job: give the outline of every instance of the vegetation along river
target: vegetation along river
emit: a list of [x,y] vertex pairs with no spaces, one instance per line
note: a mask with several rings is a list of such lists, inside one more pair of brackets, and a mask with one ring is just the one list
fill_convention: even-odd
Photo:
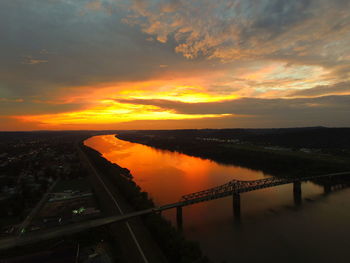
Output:
[[[199,242],[204,253],[214,262],[348,262],[348,249],[350,245],[350,189],[346,188],[326,194],[323,187],[314,182],[303,182],[301,186],[302,202],[296,202],[293,190],[293,184],[284,185],[241,194],[241,219],[239,223],[233,218],[233,197],[228,197],[188,206],[183,208],[183,232],[188,239]],[[89,138],[85,141],[86,145],[98,151],[108,160],[130,170],[135,182],[145,191],[149,194],[157,205],[162,205],[178,201],[183,195],[221,185],[234,179],[239,180],[253,180],[272,177],[262,172],[232,165],[225,165],[215,162],[175,152],[161,150],[135,143],[126,142],[118,139],[113,135],[102,135]],[[163,212],[164,216],[176,226],[176,209]]]

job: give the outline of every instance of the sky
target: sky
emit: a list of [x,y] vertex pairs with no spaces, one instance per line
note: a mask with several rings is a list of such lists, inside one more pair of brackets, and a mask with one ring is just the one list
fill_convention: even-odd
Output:
[[1,0],[0,5],[0,130],[65,130],[88,129],[163,129],[206,128],[254,128],[315,126],[350,127],[350,0],[340,0],[143,0]]

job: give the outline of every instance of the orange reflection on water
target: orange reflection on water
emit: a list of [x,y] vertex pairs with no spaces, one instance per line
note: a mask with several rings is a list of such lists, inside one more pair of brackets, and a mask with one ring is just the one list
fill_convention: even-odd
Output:
[[[339,218],[333,216],[339,211],[343,211],[345,197],[344,195],[334,207],[329,205],[329,195],[326,202],[317,207],[316,202],[294,209],[294,193],[292,184],[288,184],[245,193],[241,195],[241,217],[244,224],[238,225],[234,222],[233,212],[232,197],[228,197],[183,207],[183,232],[188,239],[199,241],[202,248],[210,258],[217,259],[221,262],[225,260],[235,262],[238,255],[242,262],[250,255],[249,263],[259,261],[261,254],[266,258],[270,258],[269,248],[276,247],[281,251],[281,263],[292,247],[294,251],[299,251],[300,242],[314,236],[313,241],[315,254],[319,253],[319,247],[327,243],[322,240],[324,231],[331,226],[337,234],[333,239],[337,240],[338,236],[346,228],[348,220],[343,212]],[[101,152],[105,158],[124,167],[130,169],[136,183],[152,196],[156,204],[160,205],[177,201],[182,195],[209,188],[223,184],[233,179],[244,180],[252,180],[264,178],[264,173],[230,165],[225,165],[175,152],[163,151],[139,144],[122,141],[111,135],[104,135],[86,139],[85,144]],[[321,196],[324,200],[323,189],[310,183],[303,183],[303,198],[313,197]],[[162,215],[176,225],[176,210],[162,211]],[[306,242],[303,247],[310,248],[310,242]],[[291,246],[286,247],[285,244],[296,244],[295,248]],[[334,211],[327,213],[324,212],[332,207]],[[297,257],[301,259],[306,255],[302,253]],[[251,248],[255,249],[257,253],[251,253]],[[304,209],[312,207],[317,209]],[[338,218],[345,219],[340,222]]]
[[232,179],[247,180],[251,180],[260,179],[264,177],[263,173],[239,167],[221,165],[212,161],[190,156],[176,152],[164,151],[139,144],[123,141],[118,139],[113,135],[106,135],[92,137],[85,141],[85,145],[97,150],[108,160],[121,166],[129,169],[134,177],[135,182],[145,191],[149,193],[158,205],[178,201],[182,195],[202,190],[226,183]]

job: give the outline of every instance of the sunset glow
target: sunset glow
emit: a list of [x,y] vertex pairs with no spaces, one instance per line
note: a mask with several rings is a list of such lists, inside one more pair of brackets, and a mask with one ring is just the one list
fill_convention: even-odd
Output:
[[350,219],[342,211],[350,192],[339,199],[338,192],[349,190],[350,162],[350,0],[0,0],[0,203],[2,208],[0,234],[0,262],[113,262],[126,263],[177,262],[270,262],[297,263],[348,262],[346,229]]
[[162,110],[160,107],[128,104],[123,104],[112,102],[109,103],[104,100],[104,105],[81,111],[57,114],[37,115],[16,116],[19,120],[27,122],[35,122],[40,123],[46,127],[50,125],[71,124],[103,124],[125,122],[137,120],[171,120],[188,119],[205,118],[222,117],[230,114],[200,114],[196,115],[182,114],[178,114],[169,110],[169,111]]
[[147,120],[149,128],[154,124],[158,128],[186,128],[192,118],[200,128],[241,127],[282,127],[319,125],[330,126],[350,126],[350,119],[346,117],[350,112],[350,39],[349,35],[350,25],[349,4],[344,1],[337,4],[332,1],[314,1],[309,4],[299,1],[282,2],[268,1],[221,1],[216,4],[193,1],[116,1],[108,0],[48,1],[36,0],[20,4],[15,1],[5,1],[0,4],[0,22],[10,26],[2,29],[2,40],[0,47],[4,55],[0,62],[0,123],[3,130],[70,129],[115,129],[142,128]]

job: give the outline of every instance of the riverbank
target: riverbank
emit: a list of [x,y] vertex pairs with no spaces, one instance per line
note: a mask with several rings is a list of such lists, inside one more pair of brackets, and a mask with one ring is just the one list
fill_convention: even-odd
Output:
[[119,139],[170,151],[174,151],[206,159],[210,159],[223,164],[231,164],[253,169],[260,170],[267,174],[271,174],[275,176],[295,176],[300,177],[346,171],[350,170],[350,165],[349,158],[342,158],[340,155],[336,156],[329,154],[309,153],[305,152],[284,150],[276,147],[264,147],[247,143],[228,143],[227,141],[213,140],[203,140],[197,137],[179,136],[174,135],[170,136],[166,134],[153,134],[149,130],[146,134],[140,131],[130,133],[124,132],[116,136]]
[[[292,184],[278,186],[241,194],[241,213],[238,225],[233,207],[235,200],[232,196],[198,204],[183,208],[183,216],[182,232],[186,238],[199,242],[204,253],[214,262],[254,262],[258,261],[269,262],[310,262],[309,258],[305,258],[305,251],[322,262],[331,261],[331,255],[339,253],[339,246],[346,251],[344,240],[348,234],[346,229],[349,214],[343,209],[349,194],[349,189],[327,189],[314,180],[301,183],[298,192]],[[196,192],[218,186],[233,180],[257,180],[267,178],[271,175],[262,172],[231,165],[223,165],[211,160],[195,157],[173,151],[162,150],[140,144],[118,139],[113,135],[91,137],[83,143],[101,153],[106,159],[123,167],[127,167],[133,175],[133,179],[143,190],[147,191],[157,205],[167,204],[179,200],[182,195]],[[176,227],[177,221],[177,213],[173,209],[161,214]],[[292,249],[295,257],[286,257]],[[329,237],[332,237],[332,246],[329,246]],[[345,259],[347,254],[343,252],[340,256]],[[271,253],[271,249],[280,253]]]
[[[155,241],[169,262],[208,262],[206,258],[202,256],[202,254],[198,244],[193,242],[187,241],[180,232],[175,229],[172,225],[159,214],[152,214],[141,218],[138,223],[139,225],[139,229],[143,227],[140,224],[145,226],[153,240]],[[119,198],[124,200],[123,202],[127,208],[124,211],[130,212],[134,210],[139,210],[154,207],[153,201],[149,198],[147,193],[141,191],[140,187],[135,184],[126,169],[110,162],[103,158],[100,153],[90,148],[83,145],[79,145],[94,166],[104,178],[108,184],[116,188],[120,195]],[[148,245],[152,241],[144,241],[141,243]],[[99,189],[98,192],[103,192],[103,189]],[[140,237],[144,238],[145,234]],[[153,260],[152,262],[157,262]]]

